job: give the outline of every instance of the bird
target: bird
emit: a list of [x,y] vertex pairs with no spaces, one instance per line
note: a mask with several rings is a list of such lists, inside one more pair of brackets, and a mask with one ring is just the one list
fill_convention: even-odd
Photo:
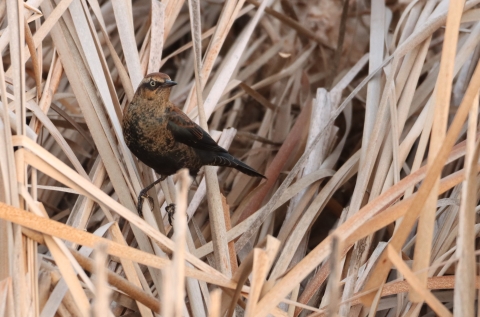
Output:
[[[132,153],[142,162],[154,170],[161,177],[140,191],[137,202],[137,211],[141,217],[144,198],[149,198],[147,192],[154,186],[182,168],[188,168],[191,176],[195,179],[201,167],[207,165],[229,167],[234,168],[243,173],[252,177],[267,178],[254,169],[231,155],[228,151],[217,144],[206,131],[192,120],[169,99],[172,89],[177,83],[166,74],[158,72],[148,74],[140,83],[131,101],[124,109],[123,114],[122,127],[125,143]],[[170,226],[175,206],[171,204],[166,207]]]

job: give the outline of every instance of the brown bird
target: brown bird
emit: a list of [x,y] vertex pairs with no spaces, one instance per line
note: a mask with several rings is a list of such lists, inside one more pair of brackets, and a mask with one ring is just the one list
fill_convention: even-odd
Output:
[[[169,76],[163,73],[151,73],[144,78],[137,89],[132,101],[125,107],[122,125],[125,142],[134,155],[145,164],[155,170],[161,177],[141,191],[139,195],[137,209],[140,215],[144,197],[149,197],[145,194],[159,182],[183,168],[188,168],[191,176],[195,177],[202,166],[206,165],[232,167],[249,176],[265,178],[266,177],[234,157],[212,139],[209,134],[193,121],[169,100],[172,87],[178,83],[171,80]],[[173,204],[166,207],[170,223],[173,208]]]

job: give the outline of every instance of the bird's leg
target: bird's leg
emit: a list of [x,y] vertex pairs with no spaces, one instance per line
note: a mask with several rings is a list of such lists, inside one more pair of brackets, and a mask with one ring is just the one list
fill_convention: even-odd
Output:
[[148,191],[157,184],[167,178],[167,176],[161,176],[161,177],[140,191],[138,198],[137,211],[140,217],[143,217],[142,207],[143,205],[143,200],[146,198],[153,203],[153,199],[148,195]]
[[173,227],[173,223],[172,222],[175,211],[175,204],[172,203],[168,205],[165,208],[166,211],[168,216],[168,220],[169,224]]

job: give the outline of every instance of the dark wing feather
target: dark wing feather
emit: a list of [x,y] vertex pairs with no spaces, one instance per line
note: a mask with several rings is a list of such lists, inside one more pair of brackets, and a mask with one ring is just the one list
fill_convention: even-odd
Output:
[[228,152],[221,147],[211,138],[209,134],[193,121],[184,113],[176,107],[173,107],[168,114],[168,128],[172,133],[176,141],[198,149],[219,152]]

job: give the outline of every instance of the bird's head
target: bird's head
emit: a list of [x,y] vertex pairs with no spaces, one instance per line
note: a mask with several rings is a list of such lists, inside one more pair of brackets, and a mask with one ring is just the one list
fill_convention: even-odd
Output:
[[168,75],[163,73],[158,72],[149,74],[144,78],[137,89],[136,94],[141,94],[142,97],[151,100],[155,99],[164,98],[168,101],[171,91],[171,87],[177,85],[176,81],[172,81]]

